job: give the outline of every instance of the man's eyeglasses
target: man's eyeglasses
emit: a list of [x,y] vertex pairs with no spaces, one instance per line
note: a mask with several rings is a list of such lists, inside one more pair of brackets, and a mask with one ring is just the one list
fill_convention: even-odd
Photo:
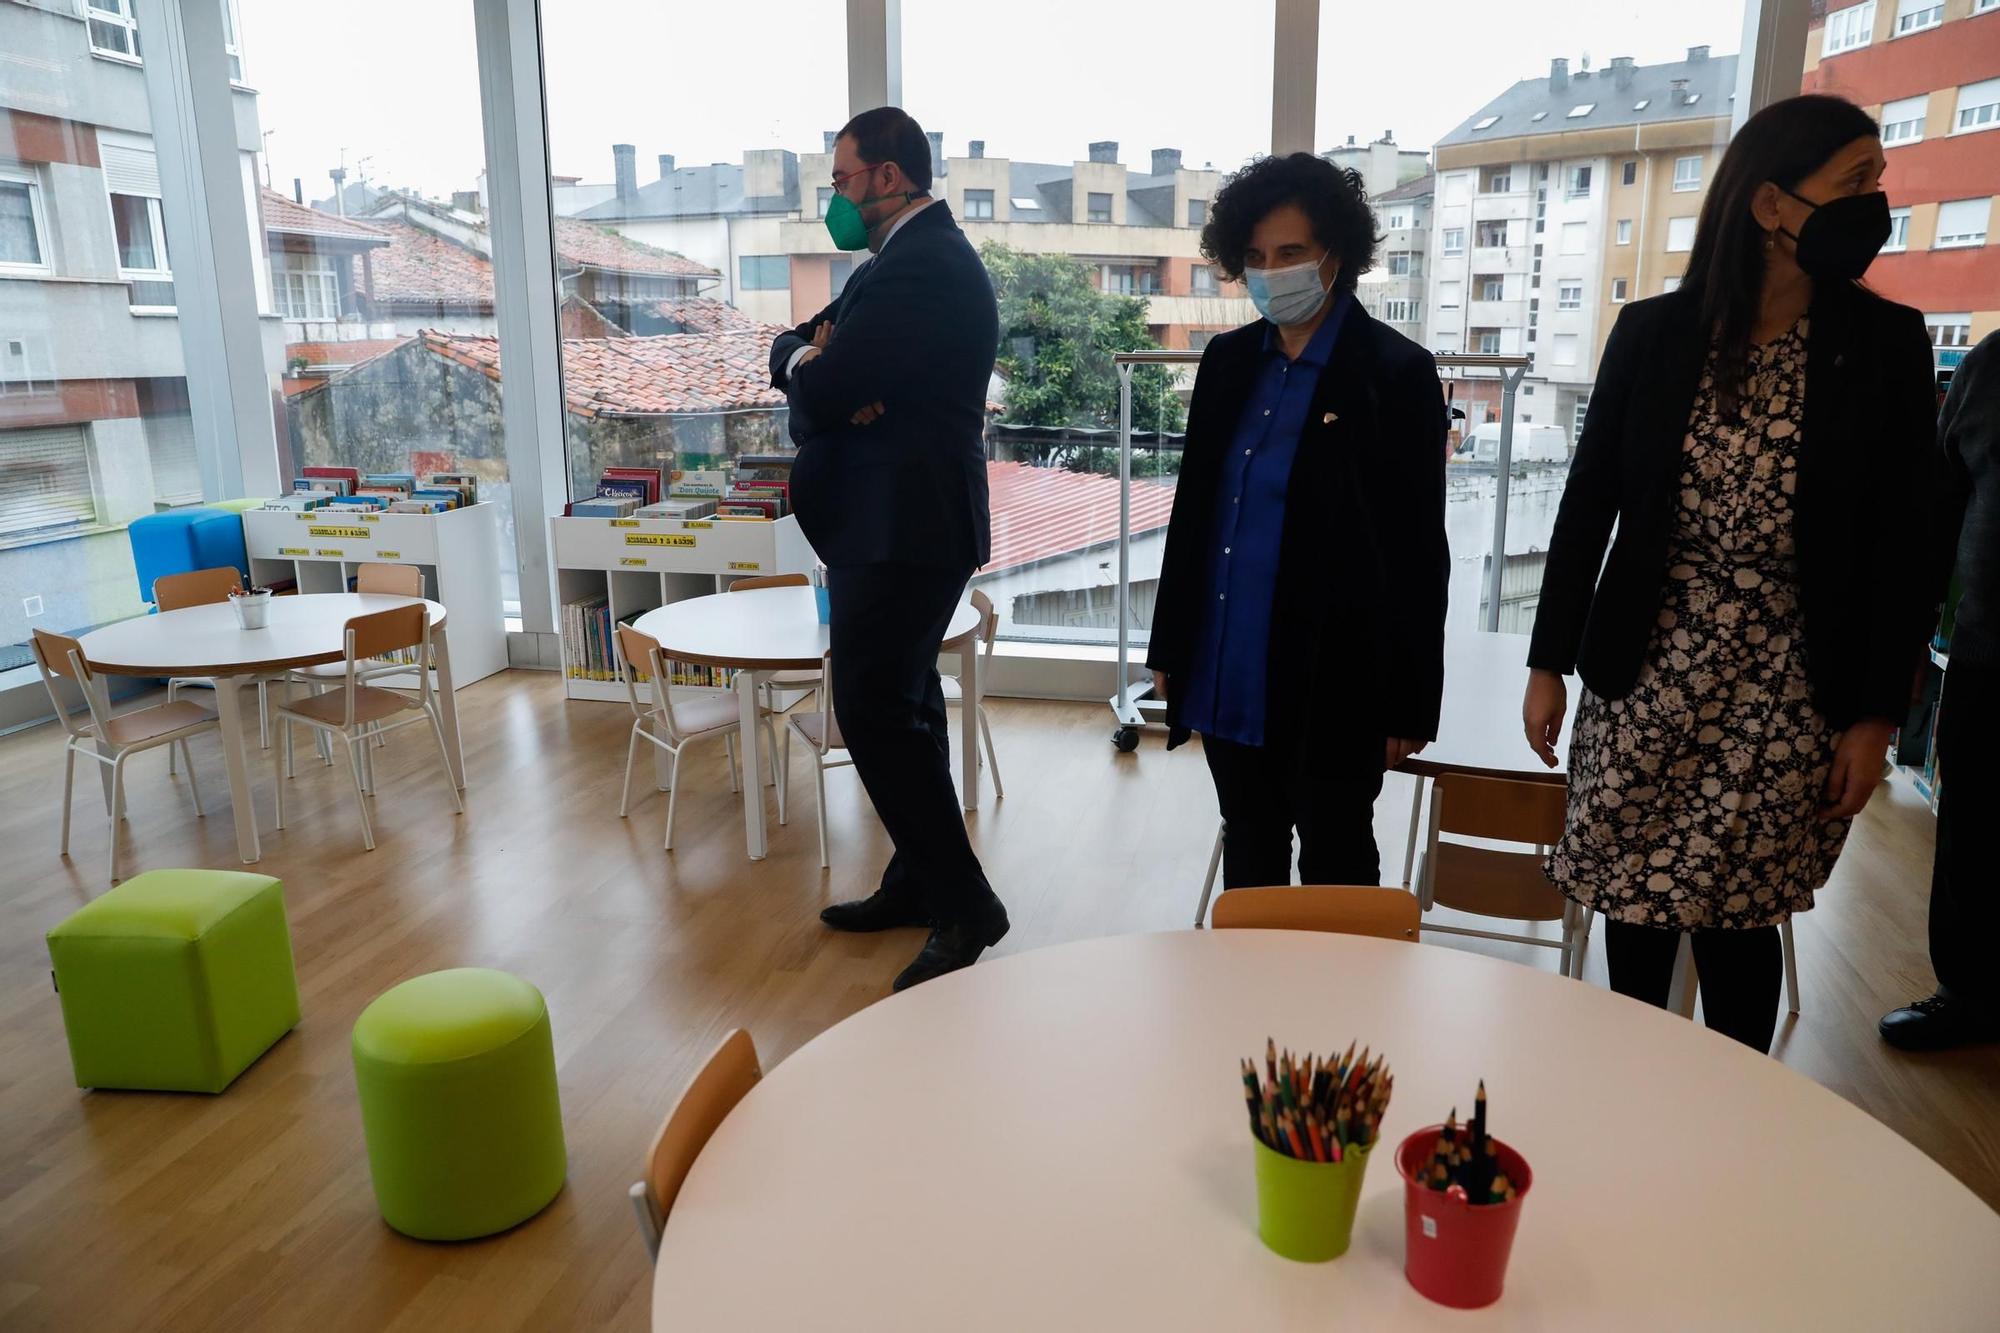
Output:
[[837,190],[848,180],[875,170],[881,163],[865,165],[853,171],[844,174],[836,173],[831,178],[833,188]]

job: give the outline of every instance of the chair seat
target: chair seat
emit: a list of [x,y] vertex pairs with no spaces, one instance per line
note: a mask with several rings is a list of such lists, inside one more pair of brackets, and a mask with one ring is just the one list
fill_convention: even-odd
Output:
[[673,712],[676,728],[684,739],[726,731],[739,727],[740,713],[737,698],[732,693],[725,695],[699,696],[685,701],[675,700]]
[[177,701],[172,703],[157,705],[116,716],[108,720],[104,728],[104,739],[119,747],[129,747],[181,730],[215,721],[214,715],[192,702]]
[[947,703],[962,703],[964,696],[963,684],[957,676],[940,674],[940,680],[943,696]]
[[1494,850],[1441,841],[1437,846],[1432,895],[1435,904],[1476,914],[1511,920],[1534,921],[1562,919],[1567,898],[1545,876],[1542,857],[1536,853]]
[[[421,705],[400,694],[388,690],[363,685],[354,690],[354,722],[369,723],[404,712],[420,710]],[[334,690],[308,698],[291,700],[279,706],[277,712],[335,727],[340,726],[345,718],[345,690]]]
[[[823,737],[826,749],[845,749],[844,742],[836,722],[830,722],[830,714],[822,711],[814,711],[789,715],[789,725],[816,750],[821,749]],[[830,724],[832,729],[830,738],[825,735]]]
[[815,670],[794,669],[772,672],[765,678],[768,685],[781,689],[809,689],[818,687],[822,681],[821,673]]
[[[342,661],[292,669],[290,673],[293,677],[318,682],[337,682],[344,679],[347,665]],[[398,673],[415,670],[414,664],[388,661],[381,659],[368,659],[357,664],[357,672],[362,675]]]

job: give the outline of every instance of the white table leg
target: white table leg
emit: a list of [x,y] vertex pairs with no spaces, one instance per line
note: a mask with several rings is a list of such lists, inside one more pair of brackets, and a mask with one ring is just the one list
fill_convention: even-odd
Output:
[[234,677],[219,677],[215,693],[217,702],[221,745],[228,779],[240,858],[244,864],[256,863],[261,855],[255,812],[244,747],[245,742],[240,695],[244,680]]
[[978,709],[982,699],[982,683],[979,678],[981,644],[978,635],[967,635],[959,648],[961,692],[963,699],[961,711],[961,730],[962,802],[964,810],[975,811],[979,804]]
[[450,668],[447,633],[439,635],[431,641],[435,667],[440,719],[446,740],[446,749],[455,786],[461,790],[466,787],[461,739],[456,712],[454,688]]
[[748,854],[751,860],[763,860],[768,852],[764,813],[764,786],[758,778],[761,761],[759,755],[759,679],[756,671],[738,670],[734,685],[738,695],[742,750],[745,779],[741,784],[743,800]]

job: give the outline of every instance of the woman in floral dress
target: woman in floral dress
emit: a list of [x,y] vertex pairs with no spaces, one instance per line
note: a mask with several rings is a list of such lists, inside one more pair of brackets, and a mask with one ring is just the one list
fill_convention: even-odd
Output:
[[1585,682],[1571,742],[1567,828],[1547,871],[1570,898],[1604,915],[1612,988],[1663,1005],[1681,933],[1691,933],[1708,1025],[1764,1051],[1773,1037],[1782,967],[1777,925],[1811,907],[1875,784],[1924,639],[1924,593],[1906,518],[1924,499],[1931,405],[1929,344],[1920,314],[1877,298],[1856,282],[1889,233],[1876,124],[1841,99],[1801,96],[1752,117],[1729,148],[1707,199],[1681,290],[1627,306],[1611,336],[1553,536],[1532,646],[1524,720],[1530,744],[1552,765],[1566,705],[1563,675],[1577,669]]

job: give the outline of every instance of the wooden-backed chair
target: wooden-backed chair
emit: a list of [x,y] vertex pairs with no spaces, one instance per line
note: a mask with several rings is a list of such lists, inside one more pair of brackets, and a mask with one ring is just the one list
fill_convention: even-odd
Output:
[[[619,815],[627,818],[637,746],[642,738],[669,755],[668,802],[663,848],[671,851],[683,749],[696,742],[721,738],[727,747],[732,791],[741,791],[740,781],[757,777],[740,773],[737,744],[741,729],[739,704],[732,692],[675,701],[667,665],[660,642],[629,625],[619,625],[615,638],[618,663],[634,719],[630,729]],[[780,825],[787,821],[786,792],[780,769],[780,758],[770,709],[759,707],[773,783],[777,790]],[[650,699],[642,697],[642,683]]]
[[[1425,931],[1513,942],[1558,950],[1562,974],[1578,977],[1593,915],[1561,893],[1542,869],[1546,853],[1564,834],[1567,794],[1564,784],[1448,773],[1437,776],[1432,785],[1428,843],[1418,863],[1416,892],[1424,914],[1439,905],[1472,915],[1523,922],[1560,921],[1563,933],[1557,939],[1425,922]],[[1533,846],[1533,851],[1496,849],[1447,840],[1445,836]]]
[[366,800],[372,790],[372,774],[364,781],[363,756],[369,743],[377,734],[427,722],[433,734],[455,812],[463,814],[463,804],[453,777],[439,710],[428,671],[416,670],[416,697],[366,684],[363,675],[369,663],[393,652],[415,648],[419,664],[430,661],[430,621],[428,608],[423,603],[412,603],[350,618],[344,628],[343,672],[335,688],[294,700],[289,679],[272,713],[283,730],[282,744],[274,749],[274,774],[277,779],[276,827],[284,829],[284,788],[290,769],[293,724],[307,725],[330,742],[337,739],[345,743],[366,846],[371,852],[376,846]]
[[1240,928],[1325,931],[1415,942],[1418,938],[1421,910],[1415,895],[1399,888],[1364,886],[1314,886],[1247,887],[1224,892],[1214,903],[1212,923],[1215,929]]
[[[989,668],[997,640],[998,613],[996,608],[985,592],[974,588],[968,596],[980,616],[977,634],[982,644],[979,668],[983,675]],[[974,752],[983,754],[982,759],[991,769],[997,798],[1004,799],[1004,787],[994,748],[989,720],[982,698],[974,710],[976,717],[966,718],[967,726],[976,721],[981,745]],[[941,675],[941,685],[947,707],[963,707],[972,685],[953,675]]]
[[664,1227],[689,1170],[720,1124],[761,1078],[762,1072],[752,1038],[739,1028],[729,1033],[705,1062],[665,1118],[647,1152],[641,1179],[631,1185],[628,1192],[648,1254],[655,1259]]
[[[809,669],[788,669],[767,673],[761,684],[762,705],[774,713],[782,712],[781,695],[788,692],[817,691],[822,685],[820,672]],[[745,577],[734,580],[728,587],[728,592],[742,592],[765,588],[810,586],[810,578],[801,572],[771,575]],[[788,762],[789,747],[788,743],[780,755],[781,766]]]
[[[159,576],[153,584],[153,602],[158,611],[165,612],[201,605],[226,603],[232,594],[241,591],[240,572],[232,565]],[[223,684],[210,677],[179,677],[168,680],[167,702],[175,702],[183,688],[223,689]],[[259,679],[256,683],[258,697],[260,742],[265,749],[269,746],[268,681]],[[176,750],[168,750],[170,775],[176,771]]]
[[[186,740],[194,735],[220,729],[216,717],[191,702],[174,701],[114,714],[102,697],[78,639],[35,628],[30,645],[58,720],[66,731],[65,774],[59,854],[68,857],[76,758],[81,755],[109,769],[108,800],[109,880],[118,881],[118,832],[124,813],[124,771],[130,755],[149,749],[178,746],[187,762],[190,791],[198,818],[203,816],[195,770]],[[80,726],[61,695],[57,681],[66,679],[81,693],[90,722]]]
[[[354,592],[421,598],[425,596],[424,574],[418,566],[368,561],[356,566]],[[296,668],[289,673],[289,680],[305,686],[314,694],[339,685],[346,673],[346,663],[336,662]],[[359,680],[371,683],[435,666],[427,657],[421,664],[397,660],[371,660],[361,665]],[[323,760],[332,763],[332,747],[322,734],[315,737]],[[363,775],[372,788],[372,760],[363,752]],[[387,737],[377,732],[373,739],[374,748],[384,748]]]

